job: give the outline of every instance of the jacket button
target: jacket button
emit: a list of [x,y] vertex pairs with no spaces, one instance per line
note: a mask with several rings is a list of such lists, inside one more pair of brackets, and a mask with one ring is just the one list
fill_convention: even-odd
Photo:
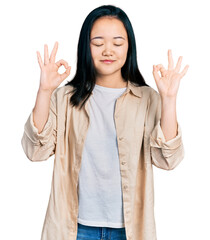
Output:
[[122,140],[123,138],[124,137],[119,137],[119,140]]
[[124,185],[124,186],[125,191],[128,187],[127,185]]
[[124,161],[121,163],[123,165],[127,163]]

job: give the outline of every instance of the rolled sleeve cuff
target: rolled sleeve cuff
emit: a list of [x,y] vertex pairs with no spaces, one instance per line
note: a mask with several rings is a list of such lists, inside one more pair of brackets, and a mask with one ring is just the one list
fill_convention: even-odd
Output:
[[175,149],[179,147],[182,143],[182,137],[181,139],[182,134],[180,125],[178,122],[178,133],[174,138],[167,141],[166,140],[164,136],[163,132],[160,125],[160,120],[159,120],[155,127],[150,136],[150,146],[153,147],[165,149]]
[[50,113],[49,114],[48,119],[42,131],[43,132],[38,133],[38,129],[35,126],[33,120],[33,110],[32,110],[25,124],[24,129],[27,136],[35,145],[43,145],[48,142],[52,133],[52,128],[53,126],[52,121],[52,117]]

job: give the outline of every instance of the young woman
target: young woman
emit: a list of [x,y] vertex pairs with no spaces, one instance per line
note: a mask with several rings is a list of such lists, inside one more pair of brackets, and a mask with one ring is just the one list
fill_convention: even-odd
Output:
[[[137,62],[135,37],[131,23],[123,10],[111,5],[104,5],[93,10],[85,19],[79,37],[76,75],[62,87],[57,87],[69,76],[71,68],[65,60],[55,61],[58,45],[57,41],[49,58],[47,44],[44,50],[44,64],[39,52],[37,52],[38,60],[41,70],[40,84],[35,105],[25,124],[23,136],[21,142],[26,156],[32,161],[44,161],[55,153],[52,187],[42,233],[41,240],[90,240],[110,239],[147,240],[156,240],[156,234],[154,214],[153,172],[152,166],[167,170],[173,170],[184,157],[181,129],[176,118],[176,98],[180,80],[187,71],[188,65],[180,72],[182,56],[174,67],[171,51],[168,51],[168,70],[161,65],[153,65],[153,74],[159,93],[146,84],[138,68]],[[66,72],[59,75],[58,70],[61,65],[65,66]]]

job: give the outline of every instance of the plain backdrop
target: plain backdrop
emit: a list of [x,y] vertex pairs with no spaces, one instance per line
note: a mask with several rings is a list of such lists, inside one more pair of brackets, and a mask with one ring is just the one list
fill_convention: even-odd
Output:
[[[157,90],[156,84],[152,74],[152,64],[163,64],[167,69],[168,65],[167,52],[171,48],[175,65],[179,56],[183,56],[181,71],[188,63],[190,67],[187,73],[181,80],[177,98],[177,118],[182,129],[185,152],[185,159],[171,172],[154,167],[155,203],[155,215],[157,235],[159,240],[187,240],[210,239],[209,227],[210,223],[210,158],[209,154],[210,142],[210,116],[209,112],[210,94],[209,88],[210,42],[209,28],[210,18],[208,1],[179,0],[173,1],[168,0],[122,1],[95,1],[39,0],[33,1],[25,0],[0,2],[1,41],[0,48],[1,85],[0,100],[1,151],[0,182],[0,239],[9,240],[17,239],[26,240],[36,240],[40,239],[51,188],[51,183],[53,170],[54,156],[43,162],[31,162],[24,154],[21,143],[25,123],[35,103],[40,77],[40,70],[36,53],[37,49],[43,58],[44,44],[48,44],[49,52],[51,52],[56,40],[59,44],[56,60],[65,59],[72,67],[71,74],[59,87],[64,85],[75,74],[77,44],[82,23],[90,11],[103,4],[113,4],[123,9],[127,14],[132,24],[136,39],[138,63],[139,68],[147,83]],[[64,72],[64,66],[58,72]]]

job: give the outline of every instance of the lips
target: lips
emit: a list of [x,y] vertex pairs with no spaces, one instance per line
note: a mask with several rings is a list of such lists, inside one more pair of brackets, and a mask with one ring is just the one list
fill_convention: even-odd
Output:
[[104,63],[111,63],[115,61],[116,60],[110,60],[106,59],[108,60],[100,60]]

